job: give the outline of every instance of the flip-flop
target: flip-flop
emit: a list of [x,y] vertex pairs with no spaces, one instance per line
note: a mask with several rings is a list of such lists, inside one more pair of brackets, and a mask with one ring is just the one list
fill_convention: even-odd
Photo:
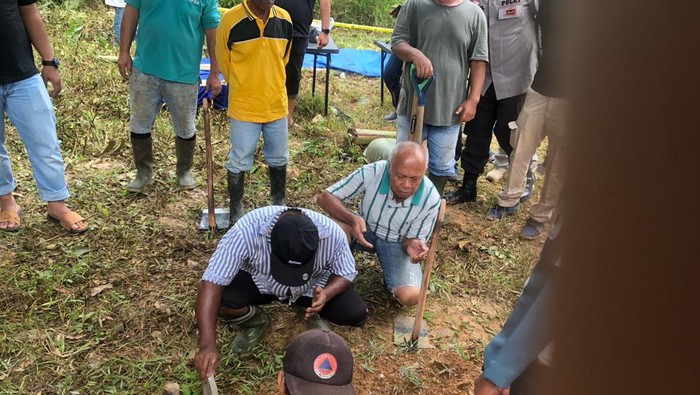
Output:
[[88,224],[86,222],[84,228],[80,229],[73,229],[72,226],[74,224],[81,221],[86,221],[83,217],[76,213],[72,211],[68,211],[62,218],[55,217],[47,213],[47,219],[52,222],[57,223],[66,230],[71,233],[76,234],[82,233],[86,232],[89,228]]
[[11,232],[17,232],[21,228],[21,224],[22,210],[20,209],[17,211],[4,211],[0,212],[0,222],[11,222],[15,226],[7,228],[0,228],[0,231]]

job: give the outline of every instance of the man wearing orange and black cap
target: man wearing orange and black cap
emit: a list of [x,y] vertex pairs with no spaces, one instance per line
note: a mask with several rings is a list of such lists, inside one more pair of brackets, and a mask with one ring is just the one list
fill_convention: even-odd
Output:
[[270,326],[270,317],[258,306],[277,300],[294,307],[312,327],[329,329],[321,317],[335,324],[362,327],[366,319],[366,303],[350,285],[356,274],[355,263],[344,232],[333,220],[311,210],[276,206],[269,206],[251,211],[240,219],[221,240],[208,265],[199,288],[196,309],[199,332],[199,350],[195,357],[195,364],[202,379],[212,376],[219,362],[219,355],[216,345],[216,324],[217,316],[227,323],[239,327],[239,332],[233,342],[233,350],[240,355],[249,355]]
[[309,330],[296,336],[287,348],[283,361],[283,368],[278,375],[278,387],[281,395],[321,395],[325,394],[342,395],[354,395],[355,393],[352,383],[353,369],[353,355],[346,341],[334,332],[318,330]]

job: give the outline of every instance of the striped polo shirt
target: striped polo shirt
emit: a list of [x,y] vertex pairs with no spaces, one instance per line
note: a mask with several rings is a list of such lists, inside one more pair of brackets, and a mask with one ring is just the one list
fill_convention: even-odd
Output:
[[216,56],[225,79],[229,83],[228,116],[239,121],[258,123],[266,123],[287,117],[286,73],[285,68],[289,58],[293,26],[288,12],[276,6],[271,7],[268,19],[265,24],[251,11],[246,0],[223,14],[217,33]]
[[[238,220],[220,241],[203,275],[202,280],[223,286],[228,286],[240,270],[250,273],[260,293],[274,295],[281,300],[289,299],[292,303],[300,296],[312,297],[313,289],[317,286],[324,287],[330,275],[334,274],[352,281],[356,275],[355,263],[344,232],[333,220],[319,213],[306,209],[300,209],[318,227],[319,241],[311,278],[305,285],[298,287],[291,287],[277,283],[270,273],[271,232],[280,214],[290,208],[281,206],[268,206],[251,211]],[[292,296],[288,297],[288,289]]]
[[414,194],[400,203],[396,202],[390,187],[389,161],[384,160],[368,164],[360,168],[326,190],[347,204],[358,195],[362,194],[362,198],[359,208],[359,215],[364,218],[368,229],[381,239],[392,242],[399,242],[406,238],[418,238],[426,242],[432,233],[439,209],[441,197],[430,180],[424,176],[420,186]]

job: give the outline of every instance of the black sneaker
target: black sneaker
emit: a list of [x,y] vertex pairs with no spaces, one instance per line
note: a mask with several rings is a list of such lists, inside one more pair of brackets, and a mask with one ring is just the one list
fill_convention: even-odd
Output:
[[476,200],[477,192],[475,184],[463,184],[462,186],[452,193],[445,196],[448,204],[456,204],[468,202],[472,202]]
[[389,122],[393,122],[397,121],[397,115],[396,111],[394,111],[390,113],[383,117],[384,121]]
[[544,223],[538,221],[531,218],[528,218],[521,232],[520,237],[527,240],[532,240],[538,238],[544,231]]
[[517,204],[511,207],[505,207],[498,205],[496,205],[488,211],[487,215],[487,219],[494,221],[502,219],[503,217],[515,214],[519,209],[519,203],[515,203]]

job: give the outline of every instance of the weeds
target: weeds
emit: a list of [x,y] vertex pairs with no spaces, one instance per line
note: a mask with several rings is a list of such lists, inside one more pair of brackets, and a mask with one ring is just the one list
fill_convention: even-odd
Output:
[[422,381],[418,373],[419,364],[413,364],[406,366],[401,366],[399,369],[401,376],[415,387],[420,389],[422,386]]

